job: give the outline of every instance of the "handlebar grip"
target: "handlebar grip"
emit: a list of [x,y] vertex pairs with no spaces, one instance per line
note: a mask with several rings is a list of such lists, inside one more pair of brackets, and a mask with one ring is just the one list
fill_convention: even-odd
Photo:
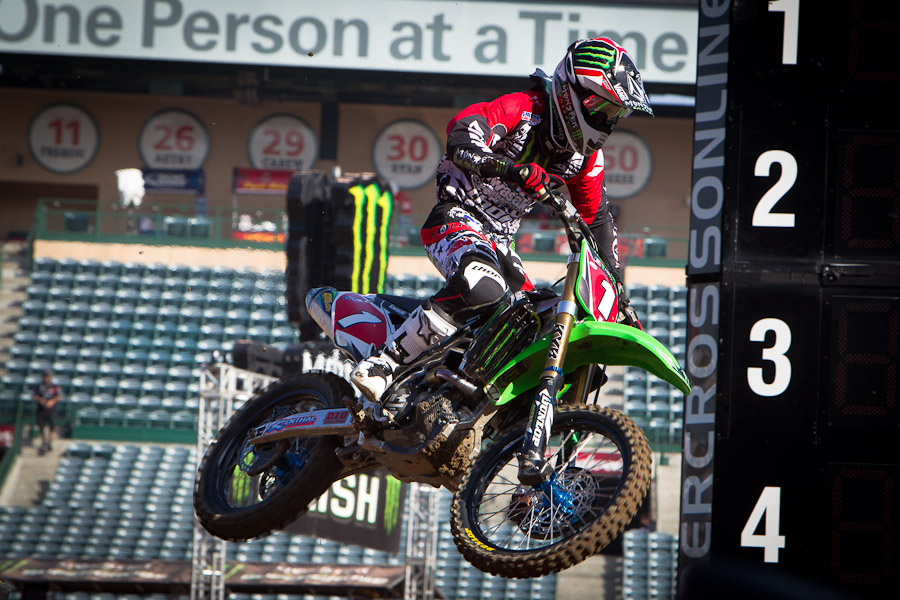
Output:
[[541,186],[536,189],[537,199],[539,203],[545,204],[552,199],[552,195],[546,186]]

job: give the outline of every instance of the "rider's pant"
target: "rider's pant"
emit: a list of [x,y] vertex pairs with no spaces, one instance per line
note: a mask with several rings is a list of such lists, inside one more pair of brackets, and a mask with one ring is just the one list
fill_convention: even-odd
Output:
[[426,252],[432,262],[446,279],[446,285],[431,298],[431,302],[459,324],[494,305],[511,292],[534,289],[524,270],[521,259],[510,246],[512,242],[496,235],[489,234],[474,214],[461,205],[453,203],[438,203],[431,212],[421,231],[422,241]]

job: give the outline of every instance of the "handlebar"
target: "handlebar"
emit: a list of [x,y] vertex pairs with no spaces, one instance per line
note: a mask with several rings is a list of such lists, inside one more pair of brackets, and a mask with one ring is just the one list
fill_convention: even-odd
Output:
[[583,220],[574,205],[559,192],[545,186],[536,190],[538,201],[551,209],[557,217],[561,220],[566,231],[571,251],[575,253],[579,252],[581,239],[586,239],[591,246],[599,255],[603,255],[598,247],[595,239],[588,226]]

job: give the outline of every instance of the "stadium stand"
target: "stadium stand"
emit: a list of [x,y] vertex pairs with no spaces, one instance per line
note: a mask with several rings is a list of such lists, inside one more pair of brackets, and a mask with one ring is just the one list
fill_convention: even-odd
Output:
[[[239,337],[283,347],[297,341],[296,331],[287,320],[284,305],[284,278],[281,272],[174,265],[39,259],[34,260],[28,292],[0,389],[0,414],[13,416],[20,405],[31,411],[30,392],[45,368],[52,368],[65,391],[65,412],[74,439],[89,440],[102,434],[123,443],[71,442],[41,503],[35,507],[0,506],[0,557],[190,559],[193,517],[191,499],[195,465],[192,447],[168,444],[195,441],[199,371],[216,350],[225,353]],[[400,564],[403,557],[321,539],[280,533],[258,541],[228,545],[228,558],[269,562],[363,564]],[[555,598],[555,577],[517,581],[491,577],[471,567],[458,554],[447,527],[440,529],[436,583],[451,598]],[[624,410],[645,429],[654,447],[680,446],[682,398],[641,371],[625,369],[621,384]],[[626,533],[624,598],[669,597],[664,591],[674,580],[672,549],[677,541],[637,530]],[[678,360],[684,361],[687,312],[686,288],[633,285],[627,290],[646,330],[671,348]],[[442,286],[440,277],[428,275],[388,275],[386,293],[425,298]],[[94,593],[59,593],[54,597],[75,600],[112,600],[113,595]],[[450,493],[441,491],[440,515],[449,515]],[[269,600],[255,594],[251,600]]]
[[[0,506],[0,558],[89,558],[189,560],[192,546],[193,526],[192,490],[196,467],[193,447],[180,445],[74,442],[69,444],[49,487],[36,507]],[[393,554],[313,537],[282,533],[249,542],[227,544],[227,559],[252,562],[279,562],[325,564],[403,564],[405,549]],[[439,529],[437,583],[447,597],[479,599],[516,598],[551,599],[555,597],[555,576],[515,582],[484,574],[465,562],[455,549],[448,527]],[[439,495],[439,515],[449,514],[452,495],[444,489]],[[85,595],[57,593],[56,598],[83,599]],[[254,595],[252,600],[275,600],[276,595]]]

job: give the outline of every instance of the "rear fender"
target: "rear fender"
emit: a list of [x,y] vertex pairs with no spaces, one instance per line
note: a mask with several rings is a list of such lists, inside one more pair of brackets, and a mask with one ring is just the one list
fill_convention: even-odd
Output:
[[[593,364],[632,366],[644,369],[672,385],[686,395],[690,392],[690,385],[684,371],[666,346],[647,333],[633,327],[616,323],[587,321],[576,324],[572,329],[563,369],[565,375],[584,365]],[[547,357],[550,340],[548,336],[534,343],[504,366],[492,382],[498,395],[497,404],[503,404],[537,385]]]

